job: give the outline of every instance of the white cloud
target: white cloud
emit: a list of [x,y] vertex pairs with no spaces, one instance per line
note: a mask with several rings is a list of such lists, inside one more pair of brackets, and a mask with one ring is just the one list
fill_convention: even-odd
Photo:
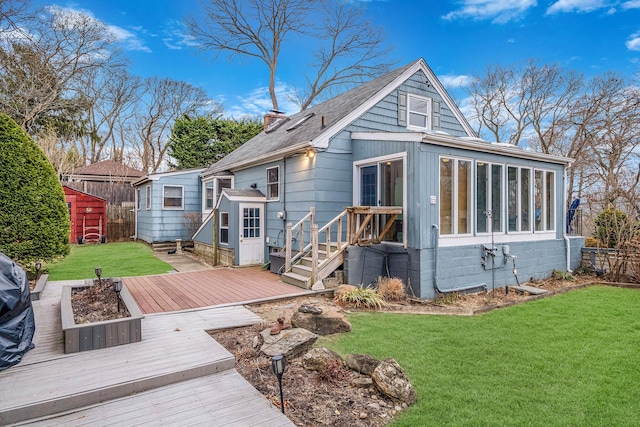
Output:
[[449,20],[460,19],[466,19],[485,20],[490,19],[495,23],[504,23],[522,18],[522,15],[529,9],[537,5],[537,0],[460,0],[461,7],[457,10],[450,12],[443,16],[443,19]]
[[[591,12],[600,9],[612,6],[611,2],[607,0],[558,0],[547,9],[547,14],[552,14],[564,12]],[[612,14],[612,10],[609,10],[608,14]]]
[[[257,88],[245,95],[237,98],[237,104],[230,106],[225,106],[225,116],[233,118],[241,118],[247,116],[257,116],[262,117],[264,114],[272,109],[272,103],[267,86]],[[289,100],[294,93],[294,89],[282,82],[278,82],[275,87],[277,96],[279,101],[279,109],[288,115],[292,115],[296,113],[300,110],[299,106]]]
[[183,22],[173,20],[168,22],[163,32],[165,37],[162,39],[166,47],[172,50],[180,50],[186,47],[198,47],[199,45],[196,39],[187,32]]
[[143,41],[135,34],[121,27],[113,25],[108,25],[107,27],[108,29],[118,42],[122,45],[123,49],[131,51],[141,51],[151,53],[151,49],[145,45]]
[[640,9],[640,0],[630,0],[625,2],[621,4],[622,9]]
[[626,42],[626,46],[629,50],[636,51],[640,51],[640,31],[631,35],[630,39]]
[[466,87],[470,85],[472,81],[472,77],[467,75],[444,75],[442,76],[438,76],[438,78],[443,85],[448,89],[452,89]]

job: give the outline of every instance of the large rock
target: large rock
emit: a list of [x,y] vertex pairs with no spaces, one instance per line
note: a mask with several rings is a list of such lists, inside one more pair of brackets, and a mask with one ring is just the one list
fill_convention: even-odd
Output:
[[387,359],[380,362],[372,374],[371,377],[377,388],[384,394],[392,398],[410,405],[416,401],[415,391],[398,363],[393,359]]
[[272,357],[278,355],[283,355],[286,357],[294,357],[306,351],[311,348],[317,339],[317,335],[306,329],[299,328],[287,329],[283,330],[277,334],[271,336],[271,327],[262,331],[260,334],[262,341],[261,352],[268,356]]
[[328,335],[336,333],[351,331],[351,325],[350,323],[343,314],[332,308],[324,308],[320,314],[317,314],[306,312],[296,311],[291,318],[292,325],[297,328],[303,328],[313,332],[319,335]]
[[371,376],[375,369],[381,361],[372,356],[365,354],[348,354],[345,358],[345,362],[349,368],[367,376]]
[[321,348],[314,348],[307,352],[304,356],[302,362],[304,367],[308,370],[315,371],[319,371],[323,369],[327,366],[338,361],[341,363],[343,363],[341,356],[335,352],[329,349],[319,347]]

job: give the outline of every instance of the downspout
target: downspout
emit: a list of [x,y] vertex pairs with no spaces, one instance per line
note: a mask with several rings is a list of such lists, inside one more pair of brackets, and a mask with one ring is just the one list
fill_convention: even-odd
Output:
[[[572,274],[571,265],[571,255],[570,240],[567,234],[567,224],[566,213],[562,217],[562,226],[563,238],[565,242],[566,248],[566,271]],[[563,182],[564,202],[565,210],[568,205],[568,182],[567,184],[568,176],[566,172],[567,166],[563,167]]]
[[432,224],[432,229],[434,232],[434,269],[433,278],[434,286],[435,290],[439,293],[444,293],[440,289],[438,285],[438,259],[439,237],[439,226],[436,224]]

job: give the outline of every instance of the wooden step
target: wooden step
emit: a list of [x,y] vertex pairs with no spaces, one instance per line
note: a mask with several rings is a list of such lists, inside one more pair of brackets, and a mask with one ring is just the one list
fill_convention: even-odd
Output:
[[522,294],[526,292],[532,295],[538,295],[543,294],[548,292],[547,290],[530,286],[524,285],[521,285],[517,286],[509,286],[509,289],[511,289],[517,292]]
[[282,281],[289,284],[305,289],[311,289],[311,278],[292,272],[285,272],[281,277]]

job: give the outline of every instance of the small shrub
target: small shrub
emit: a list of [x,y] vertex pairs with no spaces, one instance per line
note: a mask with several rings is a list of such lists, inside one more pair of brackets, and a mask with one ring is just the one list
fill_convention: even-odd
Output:
[[637,224],[623,212],[613,208],[609,208],[601,212],[594,220],[595,226],[595,236],[599,241],[604,243],[607,248],[619,248],[634,237],[637,233]]
[[432,301],[436,304],[446,305],[455,303],[459,298],[459,296],[458,292],[451,292],[453,293],[448,293],[438,294],[436,298]]
[[404,285],[401,279],[397,278],[383,277],[379,277],[378,280],[377,289],[378,293],[382,296],[384,300],[389,301],[398,301],[403,299],[405,295],[404,289]]
[[585,240],[585,244],[584,242],[585,247],[601,247],[602,245],[599,241],[598,239],[591,237],[586,237]]
[[368,287],[361,287],[355,289],[355,290],[343,293],[335,297],[336,303],[343,305],[350,305],[356,308],[361,308],[380,309],[386,305],[382,296],[373,289]]
[[317,373],[316,379],[320,382],[326,382],[330,383],[337,384],[349,377],[349,371],[345,368],[343,363],[339,360],[333,360],[328,363],[319,371]]
[[570,281],[572,282],[576,280],[574,276],[571,273],[557,270],[553,270],[552,274],[552,278],[557,280],[561,280]]

